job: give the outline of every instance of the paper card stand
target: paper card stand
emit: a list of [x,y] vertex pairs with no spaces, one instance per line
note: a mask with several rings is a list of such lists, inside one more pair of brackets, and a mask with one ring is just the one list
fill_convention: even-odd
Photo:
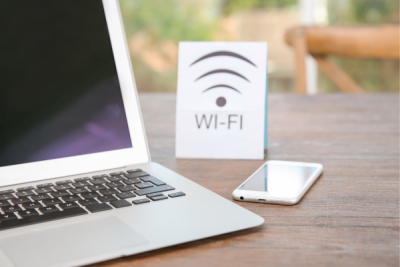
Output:
[[209,158],[232,159],[263,159],[267,141],[267,43],[263,42],[181,42],[179,46],[179,57],[177,99],[176,130],[176,158]]

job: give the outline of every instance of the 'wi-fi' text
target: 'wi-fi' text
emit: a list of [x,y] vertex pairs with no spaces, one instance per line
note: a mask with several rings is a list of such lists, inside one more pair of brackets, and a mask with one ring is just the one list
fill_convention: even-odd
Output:
[[231,114],[223,116],[224,115],[209,114],[207,115],[203,114],[201,115],[195,114],[196,124],[197,128],[200,129],[214,129],[223,128],[241,130],[243,129],[243,115],[237,114]]

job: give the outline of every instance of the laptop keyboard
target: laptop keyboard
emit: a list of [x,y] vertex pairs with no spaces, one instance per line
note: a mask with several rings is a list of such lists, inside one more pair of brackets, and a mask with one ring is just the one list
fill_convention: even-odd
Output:
[[[154,201],[159,201],[186,195],[182,192],[176,192],[165,195],[165,192],[176,189],[159,179],[139,169],[133,169],[126,172],[115,172],[108,174],[96,175],[91,178],[87,177],[70,180],[64,180],[53,183],[48,183],[38,184],[36,187],[30,186],[0,191],[0,230],[2,230],[55,220],[120,208],[147,203]],[[132,202],[127,200],[133,198]]]

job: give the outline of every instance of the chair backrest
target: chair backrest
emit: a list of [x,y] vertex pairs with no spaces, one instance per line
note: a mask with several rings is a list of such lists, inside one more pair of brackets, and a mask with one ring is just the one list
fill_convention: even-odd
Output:
[[296,91],[302,93],[306,93],[306,82],[305,77],[306,73],[305,64],[305,56],[310,53],[316,60],[320,69],[344,92],[361,92],[364,90],[356,84],[353,79],[349,76],[334,63],[327,58],[328,55],[351,58],[397,59],[400,59],[400,47],[399,42],[400,34],[398,26],[355,27],[348,27],[330,26],[322,27],[310,26],[306,27],[300,26],[288,30],[285,35],[285,41],[294,48],[296,60]]

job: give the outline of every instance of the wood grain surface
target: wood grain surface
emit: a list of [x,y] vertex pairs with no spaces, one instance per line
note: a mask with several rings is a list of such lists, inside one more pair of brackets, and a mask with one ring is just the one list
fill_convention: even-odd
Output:
[[[295,95],[269,95],[269,148],[265,159],[317,162],[324,164],[324,172],[298,205],[290,206],[234,202],[265,218],[265,223],[260,227],[205,239],[93,265],[99,267],[164,266],[343,266],[399,266],[399,94],[365,94],[357,95],[335,94],[322,94],[317,96]],[[176,159],[174,154],[175,136],[175,94],[141,94],[140,99],[152,160],[177,172],[230,200],[232,191],[265,161],[233,160],[202,160]]]

